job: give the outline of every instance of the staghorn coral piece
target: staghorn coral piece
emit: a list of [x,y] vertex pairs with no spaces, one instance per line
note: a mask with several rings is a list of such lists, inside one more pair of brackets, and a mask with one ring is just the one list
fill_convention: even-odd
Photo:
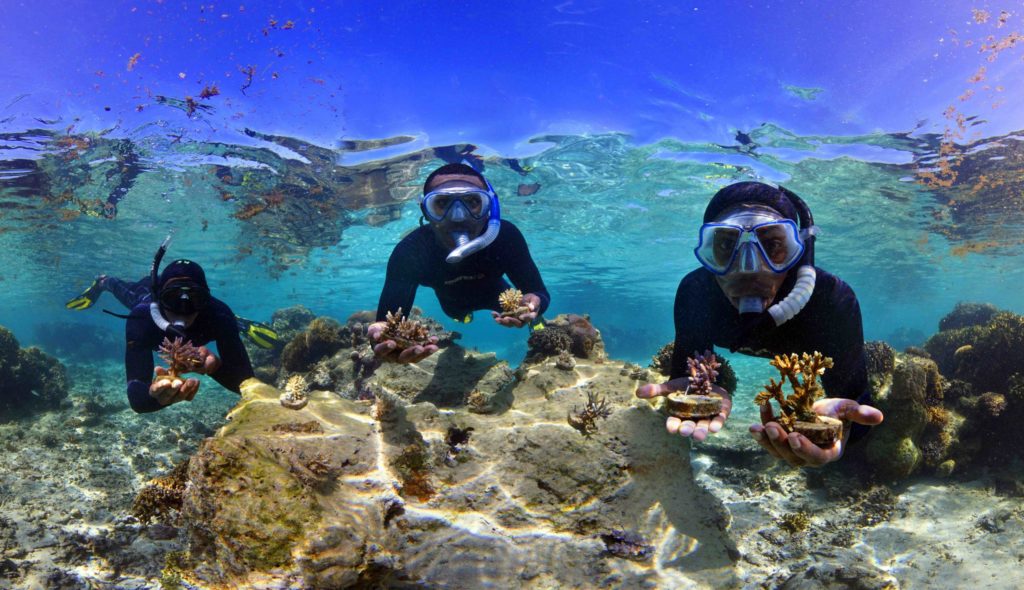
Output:
[[510,288],[501,293],[499,297],[499,302],[501,309],[500,317],[516,317],[524,313],[528,313],[530,310],[527,306],[523,305],[523,293],[516,288]]
[[684,420],[701,420],[713,418],[721,412],[722,397],[712,392],[712,387],[718,376],[718,369],[722,366],[715,354],[709,350],[702,354],[697,354],[687,359],[689,370],[689,380],[687,388],[684,392],[674,392],[666,396],[666,408],[671,415]]
[[[776,421],[788,432],[799,432],[819,446],[830,446],[841,436],[842,424],[839,420],[817,415],[813,410],[814,401],[823,396],[824,392],[817,380],[827,369],[833,367],[833,360],[816,351],[811,355],[804,352],[802,356],[795,353],[788,355],[776,355],[770,364],[780,372],[780,382],[776,383],[773,378],[755,398],[754,403],[762,407],[774,400],[779,404],[781,414],[777,417],[773,415],[768,421]],[[794,393],[786,397],[783,387],[787,382]]]
[[194,346],[192,342],[178,337],[172,342],[169,338],[165,337],[159,348],[159,355],[164,362],[168,364],[168,376],[173,380],[186,373],[195,371],[203,367],[205,359],[198,347]]
[[382,340],[393,340],[397,345],[397,350],[403,350],[418,345],[428,344],[430,335],[427,327],[417,321],[407,319],[402,313],[402,308],[399,308],[396,313],[388,312],[386,317],[387,323],[381,337]]
[[611,415],[612,411],[607,402],[606,398],[599,397],[596,393],[588,391],[587,394],[588,399],[583,409],[578,411],[574,405],[573,412],[567,415],[568,422],[572,427],[580,432],[587,437],[597,432],[597,419],[606,419]]
[[298,410],[306,406],[309,400],[309,387],[305,378],[301,375],[293,375],[287,382],[285,386],[285,391],[279,398],[281,405],[289,409]]

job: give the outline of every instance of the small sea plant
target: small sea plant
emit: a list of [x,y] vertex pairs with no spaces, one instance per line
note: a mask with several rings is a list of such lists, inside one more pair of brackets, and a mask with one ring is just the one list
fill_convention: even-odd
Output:
[[708,350],[701,354],[696,353],[687,359],[688,369],[688,384],[685,391],[669,393],[666,399],[666,407],[670,415],[685,420],[701,420],[713,418],[721,412],[722,398],[712,390],[718,376],[718,369],[722,366],[714,352]]
[[284,388],[284,392],[279,398],[281,405],[287,408],[295,410],[301,409],[306,406],[309,400],[309,386],[307,381],[302,375],[296,374],[289,378]]
[[183,374],[201,369],[204,365],[205,358],[198,347],[194,346],[191,341],[178,337],[173,341],[165,337],[159,348],[159,356],[168,366],[168,376],[171,380],[180,378]]
[[[772,399],[779,405],[781,415],[775,416],[773,411],[768,412],[772,417],[763,421],[775,421],[788,432],[799,432],[819,446],[829,446],[838,439],[842,431],[842,421],[816,414],[813,409],[814,402],[825,394],[817,379],[828,369],[833,367],[833,360],[816,351],[812,354],[776,355],[770,364],[780,372],[780,381],[777,382],[772,378],[762,391],[755,396],[754,403],[760,406],[768,405],[770,411]],[[790,395],[786,396],[783,387],[787,382],[792,390]]]
[[501,317],[515,317],[530,311],[528,307],[523,304],[523,293],[516,288],[511,288],[502,292],[499,296],[499,302],[501,309]]
[[612,414],[612,409],[608,404],[606,398],[600,397],[592,391],[587,391],[588,401],[580,411],[574,406],[572,411],[567,416],[568,423],[574,428],[587,437],[597,432],[597,421],[600,419],[606,419]]
[[408,319],[402,314],[402,307],[395,312],[388,312],[386,318],[386,325],[381,336],[381,340],[393,340],[397,346],[397,350],[403,350],[416,345],[428,344],[430,335],[427,327],[417,321]]

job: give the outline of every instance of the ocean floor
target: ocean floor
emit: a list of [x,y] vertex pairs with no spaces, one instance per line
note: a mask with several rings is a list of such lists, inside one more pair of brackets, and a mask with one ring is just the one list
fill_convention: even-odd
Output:
[[[723,432],[691,448],[697,482],[722,502],[729,516],[728,532],[740,554],[734,576],[746,588],[961,588],[966,587],[1017,588],[1024,555],[1024,506],[1018,497],[1003,497],[985,477],[972,481],[946,481],[923,477],[897,487],[861,482],[840,464],[823,470],[795,469],[777,464],[763,453],[745,431],[751,414],[742,408]],[[167,553],[183,549],[183,531],[164,524],[141,525],[129,512],[136,493],[147,480],[166,473],[197,450],[199,443],[225,423],[223,417],[238,399],[208,380],[195,400],[155,414],[136,415],[129,409],[121,391],[122,367],[114,362],[101,365],[68,365],[74,381],[70,402],[57,411],[0,425],[0,588],[158,588]]]

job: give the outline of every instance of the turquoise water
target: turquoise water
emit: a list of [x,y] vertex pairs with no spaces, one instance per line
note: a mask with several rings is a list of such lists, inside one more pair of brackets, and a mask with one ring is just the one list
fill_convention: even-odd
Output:
[[[483,171],[500,195],[502,215],[521,228],[553,300],[547,314],[588,313],[612,359],[645,365],[673,337],[672,304],[679,280],[698,265],[692,253],[705,206],[717,189],[742,179],[784,184],[806,199],[820,228],[815,263],[850,283],[860,299],[866,340],[885,340],[899,350],[922,344],[959,301],[983,302],[1024,314],[1024,117],[1020,4],[912,1],[895,11],[865,2],[808,6],[801,2],[746,3],[564,2],[523,6],[452,2],[339,3],[323,2],[199,3],[160,1],[9,3],[0,27],[0,225],[0,322],[25,346],[37,344],[70,367],[75,414],[85,398],[101,400],[113,415],[89,453],[117,459],[120,486],[133,489],[191,455],[238,398],[207,380],[201,402],[145,418],[126,410],[122,381],[123,321],[99,310],[123,311],[109,294],[84,313],[63,308],[100,273],[136,280],[147,273],[156,247],[173,232],[168,260],[188,257],[204,265],[213,293],[244,317],[267,322],[275,311],[298,304],[341,321],[361,310],[375,309],[391,249],[419,223],[418,195],[425,176],[444,162],[464,159]],[[39,432],[69,430],[64,413],[2,422],[11,462],[0,480],[0,505],[32,495],[48,514],[67,499],[24,483]],[[430,289],[420,288],[415,301],[427,315],[464,334],[460,344],[518,365],[527,351],[526,333],[497,327],[481,312],[469,326],[446,319]],[[924,535],[916,538],[865,537],[860,548],[909,586],[927,580],[884,557],[915,552],[936,539],[956,541],[948,531]],[[773,372],[762,360],[734,355],[740,386],[732,424],[756,421],[757,408],[746,402]],[[72,492],[100,504],[87,526],[106,526],[126,510],[128,492],[107,495],[102,478]],[[929,480],[895,489],[914,507],[943,492],[946,484]],[[713,441],[696,462],[701,477],[716,476],[716,453],[729,453],[730,442]],[[959,515],[984,506],[986,483],[971,482]],[[793,475],[782,487],[809,505],[816,488]],[[2,558],[27,559],[19,548],[50,545],[11,535]],[[0,589],[16,577],[0,566]]]

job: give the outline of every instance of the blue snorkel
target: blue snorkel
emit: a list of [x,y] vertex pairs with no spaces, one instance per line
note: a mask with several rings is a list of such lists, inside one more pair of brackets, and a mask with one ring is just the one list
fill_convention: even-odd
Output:
[[453,264],[459,263],[467,257],[491,244],[498,235],[501,223],[499,199],[490,182],[485,179],[490,199],[490,214],[485,231],[475,239],[470,240],[466,234],[459,235],[456,239],[456,246],[446,257],[447,262]]

